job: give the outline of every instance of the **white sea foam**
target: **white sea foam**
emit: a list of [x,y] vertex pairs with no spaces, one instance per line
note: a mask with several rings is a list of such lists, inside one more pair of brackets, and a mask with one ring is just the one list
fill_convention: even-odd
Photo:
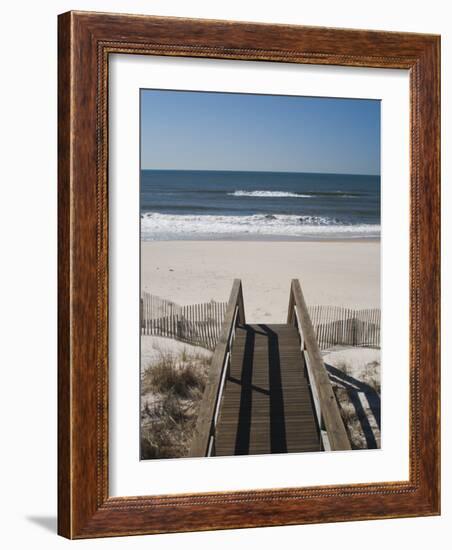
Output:
[[290,197],[305,198],[311,198],[312,195],[295,193],[291,192],[277,191],[266,191],[262,190],[250,191],[238,190],[227,194],[231,196],[248,197],[253,197],[276,198]]
[[147,213],[141,216],[141,234],[143,240],[157,240],[203,238],[254,238],[258,239],[266,237],[281,238],[341,238],[380,237],[380,225],[366,224],[355,225],[342,223],[336,219],[321,216],[271,215],[230,216],[214,215],[175,215],[155,213]]
[[353,198],[351,199],[359,198],[359,195],[355,194],[347,194],[342,191],[298,193],[282,191],[273,191],[257,190],[253,191],[237,190],[233,192],[227,193],[229,196],[244,197],[276,198],[284,198],[288,197],[295,198],[308,198],[323,197],[346,198]]

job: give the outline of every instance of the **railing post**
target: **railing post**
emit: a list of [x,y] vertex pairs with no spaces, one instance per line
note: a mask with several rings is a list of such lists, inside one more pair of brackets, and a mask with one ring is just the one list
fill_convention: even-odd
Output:
[[239,279],[235,279],[234,281],[234,285],[238,284],[238,291],[237,302],[236,304],[238,308],[238,320],[239,324],[243,325],[246,323],[244,306],[243,295],[241,280]]
[[287,320],[287,324],[291,325],[293,324],[294,312],[295,303],[294,299],[293,286],[294,281],[292,281],[291,284],[289,298],[289,302]]

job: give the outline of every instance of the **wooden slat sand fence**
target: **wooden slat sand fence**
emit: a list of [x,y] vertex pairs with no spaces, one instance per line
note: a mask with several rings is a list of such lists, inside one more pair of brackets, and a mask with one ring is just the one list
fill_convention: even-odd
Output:
[[169,337],[180,341],[214,350],[219,338],[224,317],[227,303],[213,301],[183,306],[148,293],[143,292],[141,296],[141,334]]
[[318,305],[308,307],[309,313],[316,335],[320,349],[326,349],[335,346],[341,346],[380,347],[380,309],[370,309],[356,310],[333,306],[322,306]]

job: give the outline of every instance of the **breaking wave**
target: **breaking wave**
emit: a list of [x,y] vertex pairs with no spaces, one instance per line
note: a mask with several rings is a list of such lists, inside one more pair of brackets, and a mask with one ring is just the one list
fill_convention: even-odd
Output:
[[249,197],[258,197],[279,198],[288,197],[307,198],[311,198],[312,195],[280,191],[262,191],[264,190],[248,191],[238,190],[227,194],[232,196]]
[[370,224],[355,224],[347,223],[339,219],[322,216],[296,215],[283,215],[261,214],[236,216],[232,215],[183,215],[154,213],[148,212],[141,215],[141,239],[147,240],[194,239],[199,238],[218,239],[231,237],[240,238],[286,237],[291,238],[344,238],[380,237],[380,225]]
[[244,197],[278,198],[284,198],[288,197],[297,198],[331,197],[338,198],[356,198],[361,195],[358,193],[345,193],[341,191],[327,191],[323,192],[307,191],[303,193],[299,193],[282,191],[273,191],[257,190],[253,191],[237,190],[233,192],[227,193],[229,196]]

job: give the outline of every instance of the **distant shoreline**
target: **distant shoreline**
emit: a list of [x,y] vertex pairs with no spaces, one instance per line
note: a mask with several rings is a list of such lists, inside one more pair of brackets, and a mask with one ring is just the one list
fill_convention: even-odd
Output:
[[311,238],[305,236],[301,237],[295,237],[265,236],[253,238],[247,235],[241,236],[234,236],[234,239],[227,235],[223,238],[216,236],[211,238],[205,237],[195,237],[180,238],[156,239],[140,239],[140,243],[146,243],[183,242],[187,243],[196,242],[214,242],[231,243],[235,242],[244,243],[268,242],[275,243],[279,242],[284,243],[288,242],[325,243],[377,243],[381,244],[381,237],[351,237],[345,238],[342,236],[335,238],[330,235],[324,238],[320,238],[316,235]]

